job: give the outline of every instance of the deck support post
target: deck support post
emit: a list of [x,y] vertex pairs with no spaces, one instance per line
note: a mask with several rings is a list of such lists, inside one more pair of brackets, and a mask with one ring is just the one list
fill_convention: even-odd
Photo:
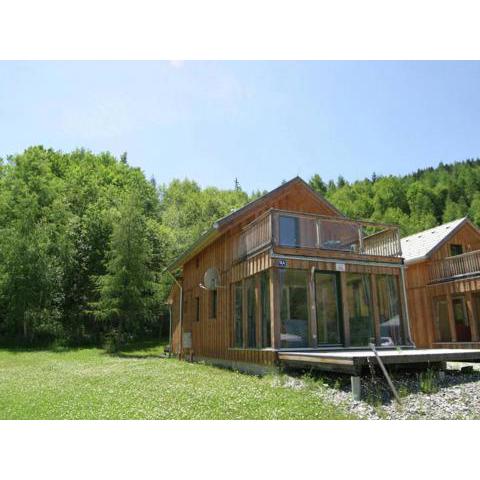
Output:
[[361,399],[361,380],[360,376],[351,376],[351,382],[352,396],[354,401],[360,401]]

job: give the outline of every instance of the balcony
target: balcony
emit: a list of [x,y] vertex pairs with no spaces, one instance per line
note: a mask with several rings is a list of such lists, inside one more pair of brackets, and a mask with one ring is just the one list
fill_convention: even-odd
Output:
[[478,275],[480,275],[480,250],[474,251],[454,256],[446,257],[446,258],[432,263],[429,267],[429,274],[430,282],[434,283]]
[[401,257],[400,239],[398,229],[394,226],[348,219],[330,217],[277,210],[270,210],[245,227],[237,239],[234,248],[234,260],[239,261],[269,246],[277,248],[294,250],[301,255],[329,256],[334,257],[339,254],[357,256]]

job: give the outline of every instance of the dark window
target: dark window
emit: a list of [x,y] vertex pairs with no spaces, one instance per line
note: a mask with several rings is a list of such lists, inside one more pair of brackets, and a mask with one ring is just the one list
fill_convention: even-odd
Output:
[[210,310],[209,313],[209,317],[214,320],[217,316],[217,289],[216,289],[209,291],[209,296],[210,300],[209,305]]
[[238,282],[232,285],[233,291],[233,300],[234,298],[233,306],[234,328],[234,346],[238,348],[243,348],[243,291],[242,282]]
[[451,256],[454,256],[463,254],[463,246],[460,244],[451,244],[450,247],[450,252]]
[[285,246],[297,247],[300,246],[299,229],[299,218],[292,216],[282,216],[282,214],[279,218],[279,241],[280,245]]
[[195,318],[196,322],[199,322],[200,320],[200,299],[197,295],[197,297],[195,297]]
[[257,308],[256,304],[255,287],[256,281],[255,277],[251,277],[245,280],[246,291],[247,301],[247,341],[248,339],[247,347],[252,348],[256,348],[256,312]]
[[271,346],[271,333],[270,310],[270,283],[269,279],[270,275],[268,271],[265,271],[260,274],[260,290],[261,312],[261,318],[262,346],[263,348],[267,348]]

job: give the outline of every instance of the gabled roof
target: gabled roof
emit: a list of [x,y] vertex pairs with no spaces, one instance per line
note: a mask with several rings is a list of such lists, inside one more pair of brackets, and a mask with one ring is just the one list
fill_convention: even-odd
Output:
[[340,217],[345,217],[342,213],[323,197],[316,192],[312,187],[301,178],[297,176],[262,196],[248,203],[242,207],[216,221],[209,230],[208,230],[188,249],[170,264],[167,268],[170,272],[176,270],[220,236],[226,229],[238,219],[259,207],[263,203],[281,194],[296,184],[300,185],[306,189],[334,214]]
[[430,256],[433,251],[435,250],[456,232],[462,226],[466,223],[471,223],[466,216],[448,223],[423,231],[401,239],[401,243],[402,255],[407,263],[410,263],[426,259]]
[[242,207],[222,218],[216,221],[214,225],[221,227],[232,222],[242,215],[255,209],[258,205],[267,200],[286,190],[295,184],[300,184],[316,197],[335,214],[341,217],[345,216],[327,200],[316,192],[311,186],[300,177],[297,176],[260,197],[248,203]]

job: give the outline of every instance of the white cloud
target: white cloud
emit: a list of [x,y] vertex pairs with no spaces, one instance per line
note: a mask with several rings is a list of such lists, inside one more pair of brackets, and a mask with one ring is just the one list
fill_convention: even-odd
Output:
[[170,60],[169,63],[172,67],[177,68],[182,68],[185,62],[182,60]]

